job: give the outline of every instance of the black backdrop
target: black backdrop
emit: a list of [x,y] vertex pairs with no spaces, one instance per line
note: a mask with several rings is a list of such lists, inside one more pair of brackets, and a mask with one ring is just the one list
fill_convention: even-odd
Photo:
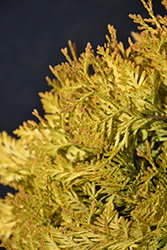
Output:
[[[129,13],[136,14],[140,13],[143,17],[147,17],[147,12],[144,8],[140,0],[60,0],[1,0],[0,3],[0,132],[4,130],[8,132],[12,136],[12,131],[25,121],[29,119],[37,120],[31,113],[35,107],[43,117],[43,112],[42,107],[38,93],[50,90],[50,88],[47,84],[45,78],[47,76],[54,78],[48,67],[50,65],[54,66],[66,60],[60,50],[68,45],[68,39],[76,43],[78,55],[84,51],[87,42],[91,42],[94,50],[96,50],[97,45],[102,45],[106,42],[105,35],[108,33],[107,28],[108,23],[114,26],[117,30],[118,41],[122,41],[127,49],[128,45],[128,37],[131,31],[137,31],[137,25],[128,16]],[[153,0],[155,14],[166,14],[165,8],[161,4],[161,0]],[[0,186],[0,196],[4,197],[6,193],[13,190],[8,187]]]

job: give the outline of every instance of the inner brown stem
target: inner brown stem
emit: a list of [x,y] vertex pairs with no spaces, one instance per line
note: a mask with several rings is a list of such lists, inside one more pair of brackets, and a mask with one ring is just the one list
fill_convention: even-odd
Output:
[[157,116],[149,115],[145,115],[146,118],[150,118],[160,120],[167,120],[167,116]]

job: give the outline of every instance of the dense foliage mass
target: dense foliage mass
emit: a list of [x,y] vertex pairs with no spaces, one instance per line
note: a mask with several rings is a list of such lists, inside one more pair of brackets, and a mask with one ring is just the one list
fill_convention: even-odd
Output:
[[[131,250],[137,248],[143,250],[167,249],[167,17],[154,16],[152,8],[152,0],[141,0],[144,6],[148,11],[150,18],[144,19],[139,15],[129,15],[135,22],[140,24],[139,29],[143,30],[140,34],[132,32],[134,42],[129,38],[129,48],[125,50],[121,42],[117,43],[116,31],[112,26],[108,25],[110,36],[106,36],[108,42],[102,47],[98,46],[96,56],[89,42],[84,53],[77,57],[75,45],[69,41],[69,46],[74,59],[70,58],[66,48],[62,50],[66,58],[67,62],[50,69],[56,77],[53,81],[47,77],[48,84],[53,87],[50,92],[40,93],[42,103],[46,114],[43,119],[35,109],[33,113],[40,120],[39,124],[33,121],[27,121],[14,132],[20,139],[11,138],[5,131],[0,134],[0,182],[5,185],[9,185],[19,191],[14,195],[8,193],[5,199],[0,199],[0,237],[6,249],[53,250],[63,249],[90,250],[100,249]],[[167,0],[161,1],[167,11]],[[90,74],[90,66],[93,70]]]

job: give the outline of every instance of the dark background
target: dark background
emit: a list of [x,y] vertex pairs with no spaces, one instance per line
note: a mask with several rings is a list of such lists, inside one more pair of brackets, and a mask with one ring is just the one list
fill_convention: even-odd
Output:
[[[0,132],[4,130],[8,132],[12,136],[12,131],[25,121],[29,119],[38,121],[31,113],[35,107],[42,117],[44,115],[38,93],[47,91],[51,89],[47,84],[45,78],[47,76],[54,78],[49,69],[49,65],[55,66],[66,60],[61,52],[61,48],[68,47],[68,41],[69,39],[76,43],[78,55],[84,51],[87,41],[91,43],[95,51],[98,44],[103,45],[106,41],[105,35],[108,34],[107,25],[112,24],[117,30],[118,41],[122,41],[127,49],[128,45],[128,37],[131,31],[137,31],[137,26],[128,16],[129,13],[136,14],[140,13],[143,17],[147,17],[147,12],[139,0],[58,0],[0,0]],[[161,0],[153,0],[155,14],[166,14],[165,8],[161,4]],[[8,191],[13,191],[8,187],[0,186],[0,196],[4,197]]]

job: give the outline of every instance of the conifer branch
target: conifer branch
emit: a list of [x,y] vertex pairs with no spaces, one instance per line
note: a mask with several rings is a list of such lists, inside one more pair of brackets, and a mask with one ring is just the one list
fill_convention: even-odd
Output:
[[[100,249],[131,250],[137,248],[143,250],[166,249],[167,245],[167,134],[167,115],[167,101],[167,18],[159,16],[155,17],[153,11],[152,1],[141,0],[151,18],[145,20],[139,15],[130,15],[133,20],[140,24],[140,29],[144,31],[139,34],[133,32],[134,44],[129,37],[130,47],[125,50],[123,44],[117,41],[116,31],[113,26],[108,25],[110,37],[106,36],[108,42],[103,47],[98,46],[96,56],[89,42],[84,52],[78,57],[76,51],[76,45],[68,41],[72,57],[69,56],[67,48],[61,50],[68,62],[50,68],[56,79],[52,80],[47,77],[47,82],[53,88],[50,92],[40,93],[41,101],[46,114],[43,119],[35,108],[32,114],[38,118],[39,123],[28,121],[13,132],[20,138],[16,140],[3,131],[0,135],[0,182],[18,190],[15,196],[9,193],[5,198],[0,200],[0,238],[7,249],[30,250],[39,249],[44,250],[59,249],[93,250]],[[167,10],[167,1],[163,0],[162,3]],[[90,65],[93,69],[93,74],[89,73]],[[155,27],[150,26],[151,22]]]

